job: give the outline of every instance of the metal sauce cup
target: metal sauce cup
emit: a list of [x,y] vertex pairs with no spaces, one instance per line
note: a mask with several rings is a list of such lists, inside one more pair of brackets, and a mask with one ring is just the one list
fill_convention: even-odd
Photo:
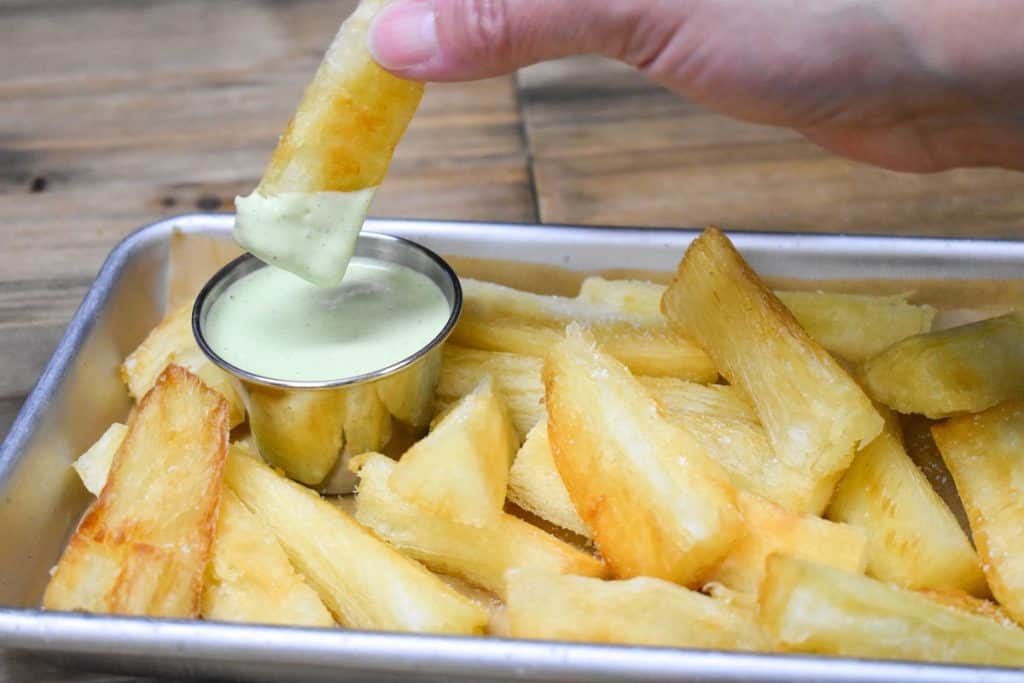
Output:
[[250,254],[243,255],[220,270],[202,289],[193,307],[192,328],[199,347],[212,362],[232,375],[245,404],[253,441],[262,457],[299,482],[341,493],[351,490],[353,479],[346,466],[348,457],[371,450],[381,450],[391,438],[393,422],[402,430],[415,436],[425,431],[432,415],[434,392],[440,368],[443,344],[455,326],[462,308],[462,294],[459,280],[449,265],[439,255],[407,239],[363,231],[358,238],[355,255],[403,265],[428,277],[443,293],[451,310],[448,320],[439,333],[424,347],[400,361],[370,373],[326,381],[295,381],[258,375],[238,367],[221,357],[208,343],[203,331],[211,305],[237,280],[267,265]]

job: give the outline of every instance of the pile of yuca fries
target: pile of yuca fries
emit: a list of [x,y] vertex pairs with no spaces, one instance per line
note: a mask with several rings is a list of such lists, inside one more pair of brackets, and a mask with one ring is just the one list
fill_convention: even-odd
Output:
[[[181,313],[174,312],[124,364],[128,386],[139,401],[127,427],[115,424],[75,465],[96,500],[67,546],[45,594],[45,608],[269,623],[448,633],[482,633],[527,638],[1014,665],[1024,663],[1024,552],[1014,546],[1024,529],[1024,321],[1018,313],[932,333],[935,310],[902,298],[769,291],[721,232],[710,229],[690,246],[671,285],[588,278],[576,298],[544,296],[464,279],[465,311],[444,353],[431,430],[396,459],[373,451],[351,459],[359,478],[353,513],[269,468],[244,440],[231,442],[232,427],[246,420],[241,404],[220,372],[194,351],[191,337],[166,333]],[[934,488],[916,462],[936,468],[935,445],[960,494]],[[961,500],[970,526],[962,529],[951,506]],[[903,439],[903,426],[914,426],[914,439]]]

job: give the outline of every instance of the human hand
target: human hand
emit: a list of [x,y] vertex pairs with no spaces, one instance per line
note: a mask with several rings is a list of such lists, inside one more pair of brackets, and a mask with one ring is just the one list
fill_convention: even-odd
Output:
[[723,113],[750,121],[793,128],[823,147],[852,158],[896,170],[928,172],[963,166],[1001,166],[1024,170],[1024,3],[1014,0],[602,0],[396,0],[377,16],[369,42],[377,61],[395,73],[411,79],[441,81],[471,80],[509,72],[521,66],[572,54],[599,53],[632,64],[652,80]]

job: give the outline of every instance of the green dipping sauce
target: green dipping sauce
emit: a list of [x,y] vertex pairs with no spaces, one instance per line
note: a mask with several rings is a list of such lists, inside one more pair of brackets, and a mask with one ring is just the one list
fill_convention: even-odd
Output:
[[376,371],[416,354],[442,331],[452,312],[442,290],[428,277],[405,266],[371,258],[357,257],[351,259],[340,286],[321,288],[279,268],[263,266],[234,282],[211,304],[204,326],[205,340],[218,355],[241,370],[272,379],[288,381],[335,381]]

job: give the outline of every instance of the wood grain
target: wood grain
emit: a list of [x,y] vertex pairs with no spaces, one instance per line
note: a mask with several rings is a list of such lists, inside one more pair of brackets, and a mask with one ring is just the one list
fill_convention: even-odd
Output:
[[1011,237],[1024,235],[1024,174],[997,170],[961,170],[932,175],[914,175],[889,172],[835,157],[790,131],[726,119],[647,82],[630,68],[595,57],[581,57],[534,66],[520,73],[522,106],[538,190],[539,214],[543,222],[694,227],[716,224],[732,229]]

